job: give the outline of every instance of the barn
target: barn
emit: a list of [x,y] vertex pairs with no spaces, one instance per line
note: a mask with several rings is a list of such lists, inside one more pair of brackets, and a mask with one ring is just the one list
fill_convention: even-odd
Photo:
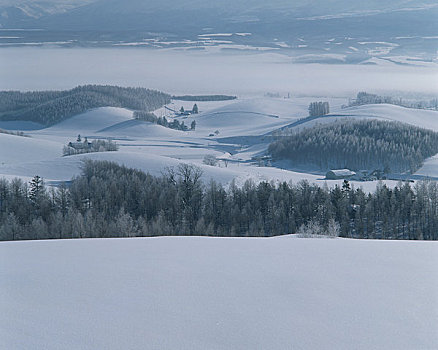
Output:
[[348,179],[356,175],[356,173],[348,169],[339,169],[335,170],[331,170],[326,173],[326,179],[332,180],[341,179]]

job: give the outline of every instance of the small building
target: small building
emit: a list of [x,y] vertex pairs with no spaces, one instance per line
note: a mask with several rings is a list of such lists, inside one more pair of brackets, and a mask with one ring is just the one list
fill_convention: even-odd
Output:
[[349,179],[356,175],[356,173],[348,169],[339,169],[335,170],[331,170],[326,173],[326,179],[332,180],[343,179]]

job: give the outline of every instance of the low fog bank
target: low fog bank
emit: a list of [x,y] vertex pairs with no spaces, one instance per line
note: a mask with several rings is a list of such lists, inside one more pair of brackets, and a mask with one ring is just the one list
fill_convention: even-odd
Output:
[[246,53],[210,53],[190,51],[133,49],[67,49],[42,47],[44,48],[10,48],[1,50],[0,81],[0,90],[19,90],[64,89],[87,83],[112,84],[126,86],[141,86],[163,90],[170,93],[233,93],[241,96],[258,95],[268,92],[291,93],[295,95],[350,96],[361,90],[372,91],[388,91],[393,90],[429,94],[438,93],[438,69],[432,65],[425,67],[406,66],[389,63],[373,65],[305,64],[293,64],[290,58],[279,54],[265,53],[252,54]]

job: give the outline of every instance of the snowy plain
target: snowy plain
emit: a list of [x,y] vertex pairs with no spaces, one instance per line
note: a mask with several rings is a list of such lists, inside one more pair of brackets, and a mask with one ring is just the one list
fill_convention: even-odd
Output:
[[126,239],[2,242],[0,248],[0,348],[21,350],[90,349],[237,349],[434,349],[438,348],[437,322],[438,318],[438,246],[437,242],[369,241],[341,239],[304,239],[285,236],[273,238],[244,238],[240,239],[180,237]]

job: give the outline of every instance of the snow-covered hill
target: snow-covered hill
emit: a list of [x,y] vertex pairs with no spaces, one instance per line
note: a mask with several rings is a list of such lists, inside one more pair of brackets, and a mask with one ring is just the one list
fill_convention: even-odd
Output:
[[126,109],[111,107],[104,107],[95,109],[68,119],[49,128],[39,131],[43,134],[56,134],[56,135],[68,133],[70,135],[73,133],[80,133],[84,134],[89,133],[95,133],[101,130],[112,126],[115,124],[124,122],[133,119],[133,112]]
[[191,349],[279,349],[399,349],[438,349],[438,336],[436,331],[438,282],[438,246],[436,242],[370,241],[338,239],[298,239],[286,236],[267,239],[239,239],[178,237],[166,238],[5,242],[0,242],[0,348],[16,350],[95,349]]
[[381,119],[396,121],[413,125],[427,129],[438,131],[438,112],[436,111],[408,108],[387,104],[379,104],[377,105],[367,105],[355,107],[351,107],[343,110],[338,115],[344,115],[362,117]]
[[[217,102],[198,102],[200,114],[178,119],[189,125],[196,120],[196,130],[183,132],[147,122],[136,121],[132,117],[132,111],[119,108],[99,108],[71,118],[51,127],[27,132],[30,137],[23,137],[0,134],[1,158],[0,175],[10,178],[17,176],[27,180],[36,175],[40,175],[50,184],[68,180],[81,173],[81,163],[83,159],[107,160],[145,171],[158,176],[168,167],[174,167],[182,162],[196,164],[203,169],[205,182],[213,179],[227,186],[234,179],[237,184],[243,184],[248,178],[257,181],[290,181],[297,182],[304,179],[322,185],[326,182],[322,173],[316,174],[304,169],[283,170],[279,168],[262,166],[256,158],[265,154],[270,141],[271,132],[286,127],[298,129],[311,127],[316,123],[329,123],[341,119],[373,118],[399,121],[434,130],[438,130],[438,124],[435,120],[438,112],[403,108],[391,105],[371,105],[342,109],[343,99],[329,99],[333,111],[332,115],[314,119],[301,119],[307,115],[307,105],[316,98],[279,99],[275,98],[253,98],[240,100]],[[89,139],[111,138],[119,144],[120,150],[116,152],[108,152],[62,157],[62,149],[68,142],[76,140],[78,134]],[[438,169],[435,158],[431,158],[417,174],[429,177],[438,177]],[[222,161],[215,167],[203,164],[203,158],[207,155],[213,155],[219,158],[228,158],[228,162]],[[373,190],[378,182],[353,182],[356,187],[362,187],[366,190]],[[174,101],[171,108],[191,108],[195,102]],[[168,120],[174,119],[168,110],[161,109],[154,112],[159,116],[167,115]],[[329,186],[341,183],[342,180],[326,181]],[[394,186],[397,181],[387,181],[387,185]]]

